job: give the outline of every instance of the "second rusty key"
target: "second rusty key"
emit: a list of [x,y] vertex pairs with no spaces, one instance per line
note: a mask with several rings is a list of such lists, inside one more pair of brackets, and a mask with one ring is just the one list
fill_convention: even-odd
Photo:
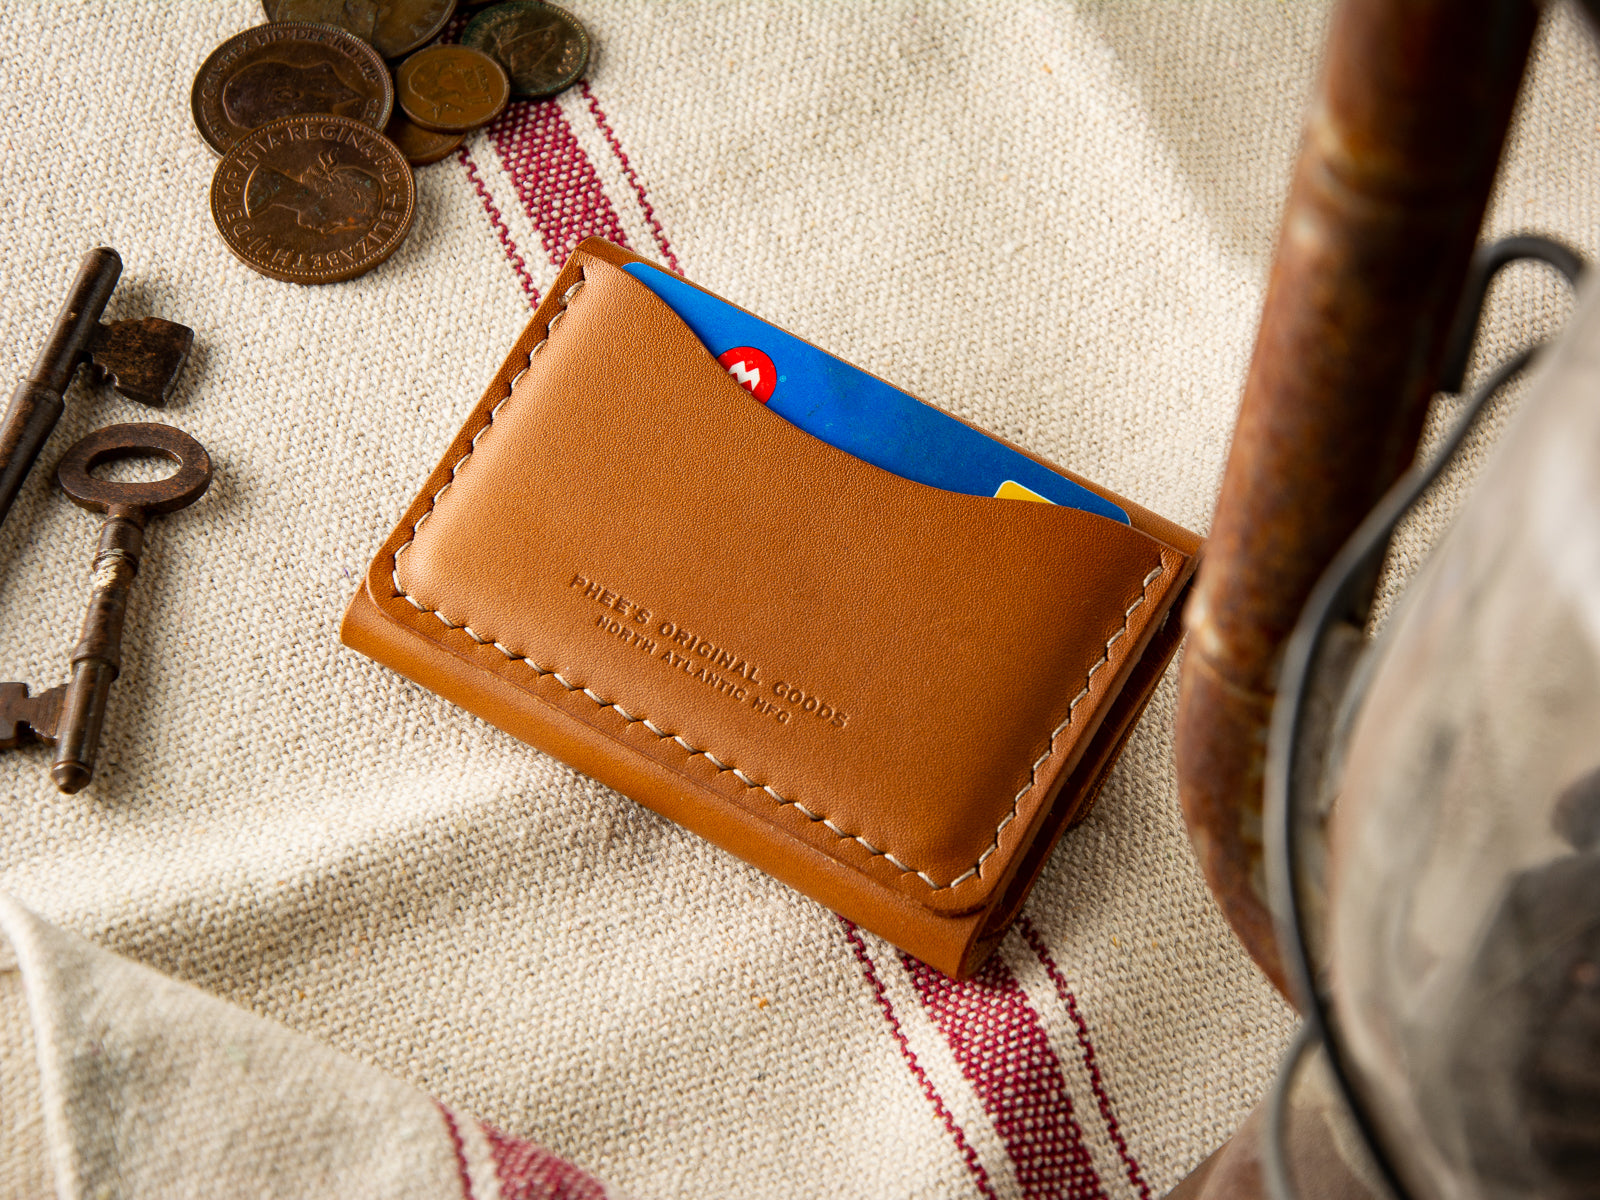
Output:
[[[56,471],[60,487],[80,507],[106,514],[93,563],[93,589],[79,639],[71,654],[72,675],[61,700],[54,733],[56,752],[51,774],[61,792],[74,793],[86,786],[92,776],[110,684],[121,671],[120,647],[129,589],[138,569],[148,516],[182,510],[205,493],[213,476],[208,454],[195,439],[169,425],[141,423],[109,426],[87,435],[69,450]],[[175,474],[151,482],[117,482],[93,477],[91,469],[112,459],[161,456],[179,464]]]
[[108,380],[118,392],[142,403],[160,408],[165,404],[193,343],[193,331],[185,326],[156,317],[101,323],[100,319],[120,275],[123,263],[115,250],[101,246],[85,255],[66,301],[28,377],[18,385],[0,420],[0,524],[63,411],[63,394],[81,364],[88,362],[96,375]]

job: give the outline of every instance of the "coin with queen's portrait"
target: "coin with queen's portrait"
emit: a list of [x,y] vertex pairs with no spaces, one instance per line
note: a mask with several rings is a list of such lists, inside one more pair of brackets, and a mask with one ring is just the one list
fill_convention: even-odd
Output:
[[252,269],[276,279],[305,284],[334,282],[354,278],[381,263],[401,244],[410,228],[415,208],[414,181],[407,160],[391,142],[359,122],[335,115],[287,117],[256,130],[235,144],[216,169],[211,192],[212,216],[229,249]]

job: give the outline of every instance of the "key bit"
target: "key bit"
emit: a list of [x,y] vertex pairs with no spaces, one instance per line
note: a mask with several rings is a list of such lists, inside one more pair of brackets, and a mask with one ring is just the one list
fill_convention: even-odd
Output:
[[0,750],[12,749],[32,741],[54,744],[63,698],[66,691],[65,684],[30,697],[28,687],[21,683],[0,683]]
[[62,309],[28,378],[17,386],[0,424],[0,524],[4,520],[17,493],[64,410],[62,396],[79,366],[89,362],[97,379],[108,380],[117,392],[143,404],[164,406],[193,344],[193,331],[185,326],[155,317],[101,324],[100,318],[120,276],[122,261],[114,250],[102,246],[85,255]]
[[151,407],[163,408],[170,398],[193,343],[193,331],[188,327],[156,316],[98,324],[88,347],[88,360],[97,380],[108,383],[121,395]]

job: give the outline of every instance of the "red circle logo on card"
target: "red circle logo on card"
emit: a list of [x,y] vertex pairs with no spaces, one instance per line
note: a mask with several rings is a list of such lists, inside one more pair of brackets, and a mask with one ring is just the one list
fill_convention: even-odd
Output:
[[771,399],[777,380],[777,372],[769,356],[755,347],[741,346],[725,351],[717,360],[735,379],[764,405]]

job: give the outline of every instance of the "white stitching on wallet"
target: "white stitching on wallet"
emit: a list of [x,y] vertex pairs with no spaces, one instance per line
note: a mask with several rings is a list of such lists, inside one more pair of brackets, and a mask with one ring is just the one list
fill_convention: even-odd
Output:
[[[908,866],[892,853],[878,848],[862,836],[851,833],[797,801],[785,797],[770,785],[757,783],[741,769],[730,766],[709,751],[696,748],[682,736],[665,732],[650,719],[633,716],[614,702],[605,700],[588,687],[582,687],[503,646],[500,642],[483,640],[465,626],[457,626],[436,610],[429,609],[407,593],[399,593],[421,611],[428,612],[452,629],[460,628],[481,645],[491,645],[510,660],[524,663],[539,677],[550,676],[570,692],[580,692],[602,709],[611,708],[628,724],[641,724],[660,740],[676,742],[690,757],[703,756],[721,773],[730,772],[749,789],[763,791],[780,806],[791,807],[810,822],[820,824],[841,839],[856,842],[874,857],[880,857],[903,874],[914,874],[934,891],[949,890],[981,875],[982,867],[998,848],[1004,831],[1015,820],[1022,798],[1036,785],[1039,768],[1054,754],[1057,739],[1073,720],[1077,706],[1090,693],[1087,685],[1070,701],[1068,714],[1052,732],[1047,750],[1033,764],[1028,782],[1015,794],[1010,811],[997,824],[991,845],[981,853],[974,866],[944,885],[924,872]],[[1085,678],[1092,681],[1093,675],[1108,663],[1112,646],[1125,634],[1133,613],[1146,601],[1149,586],[1164,570],[1159,563],[1142,581],[1141,595],[1125,610],[1123,626],[1107,640],[1102,657],[1090,667]]]
[[462,629],[476,644],[491,646],[510,661],[524,663],[539,678],[549,676],[569,692],[579,692],[602,709],[611,708],[628,724],[640,724],[660,740],[676,742],[691,758],[702,755],[719,773],[731,773],[749,789],[763,791],[781,807],[790,807],[813,824],[821,824],[841,839],[856,842],[874,857],[880,857],[903,874],[916,876],[935,891],[952,889],[981,874],[982,867],[999,846],[1003,831],[1014,821],[1023,797],[1036,785],[1039,768],[1054,754],[1056,741],[1072,721],[1079,703],[1089,695],[1094,674],[1108,663],[1113,645],[1125,634],[1134,612],[1145,602],[1150,584],[1163,572],[1160,563],[1144,577],[1140,594],[1125,611],[1123,625],[1106,641],[1101,658],[1088,669],[1085,685],[1069,703],[1067,715],[1051,733],[1048,748],[1033,764],[1028,781],[1014,796],[1010,811],[998,822],[991,845],[981,853],[975,865],[948,883],[942,885],[925,872],[908,866],[892,853],[880,849],[862,837],[842,829],[832,819],[782,795],[770,785],[759,784],[739,768],[731,766],[707,750],[697,749],[681,735],[665,732],[651,719],[633,716],[613,702],[605,700],[588,687],[572,683],[563,676],[506,647],[500,641],[484,637],[432,609],[406,591],[398,577],[398,559],[413,541],[439,501],[492,425],[517,384],[529,368],[533,357],[549,340],[585,281],[581,276],[559,299],[561,309],[546,326],[545,336],[529,350],[528,361],[509,383],[507,394],[490,411],[484,426],[472,437],[469,449],[450,469],[450,479],[433,494],[428,509],[412,527],[412,535],[394,554],[391,576],[396,593],[420,612],[431,614],[449,629]]
[[1047,748],[1033,764],[1028,781],[1015,795],[1010,812],[998,823],[992,843],[979,857],[975,865],[962,875],[951,881],[949,887],[957,886],[968,878],[979,875],[985,862],[998,849],[1003,831],[1015,818],[1022,798],[1036,785],[1038,770],[1054,753],[1057,738],[1072,722],[1077,706],[1089,694],[1094,674],[1108,663],[1112,647],[1126,632],[1133,613],[1145,602],[1150,584],[1162,573],[1163,565],[1159,563],[1142,579],[1141,594],[1125,609],[1123,625],[1106,641],[1102,657],[1088,669],[1085,687],[1069,702],[1068,713],[1051,734]]

